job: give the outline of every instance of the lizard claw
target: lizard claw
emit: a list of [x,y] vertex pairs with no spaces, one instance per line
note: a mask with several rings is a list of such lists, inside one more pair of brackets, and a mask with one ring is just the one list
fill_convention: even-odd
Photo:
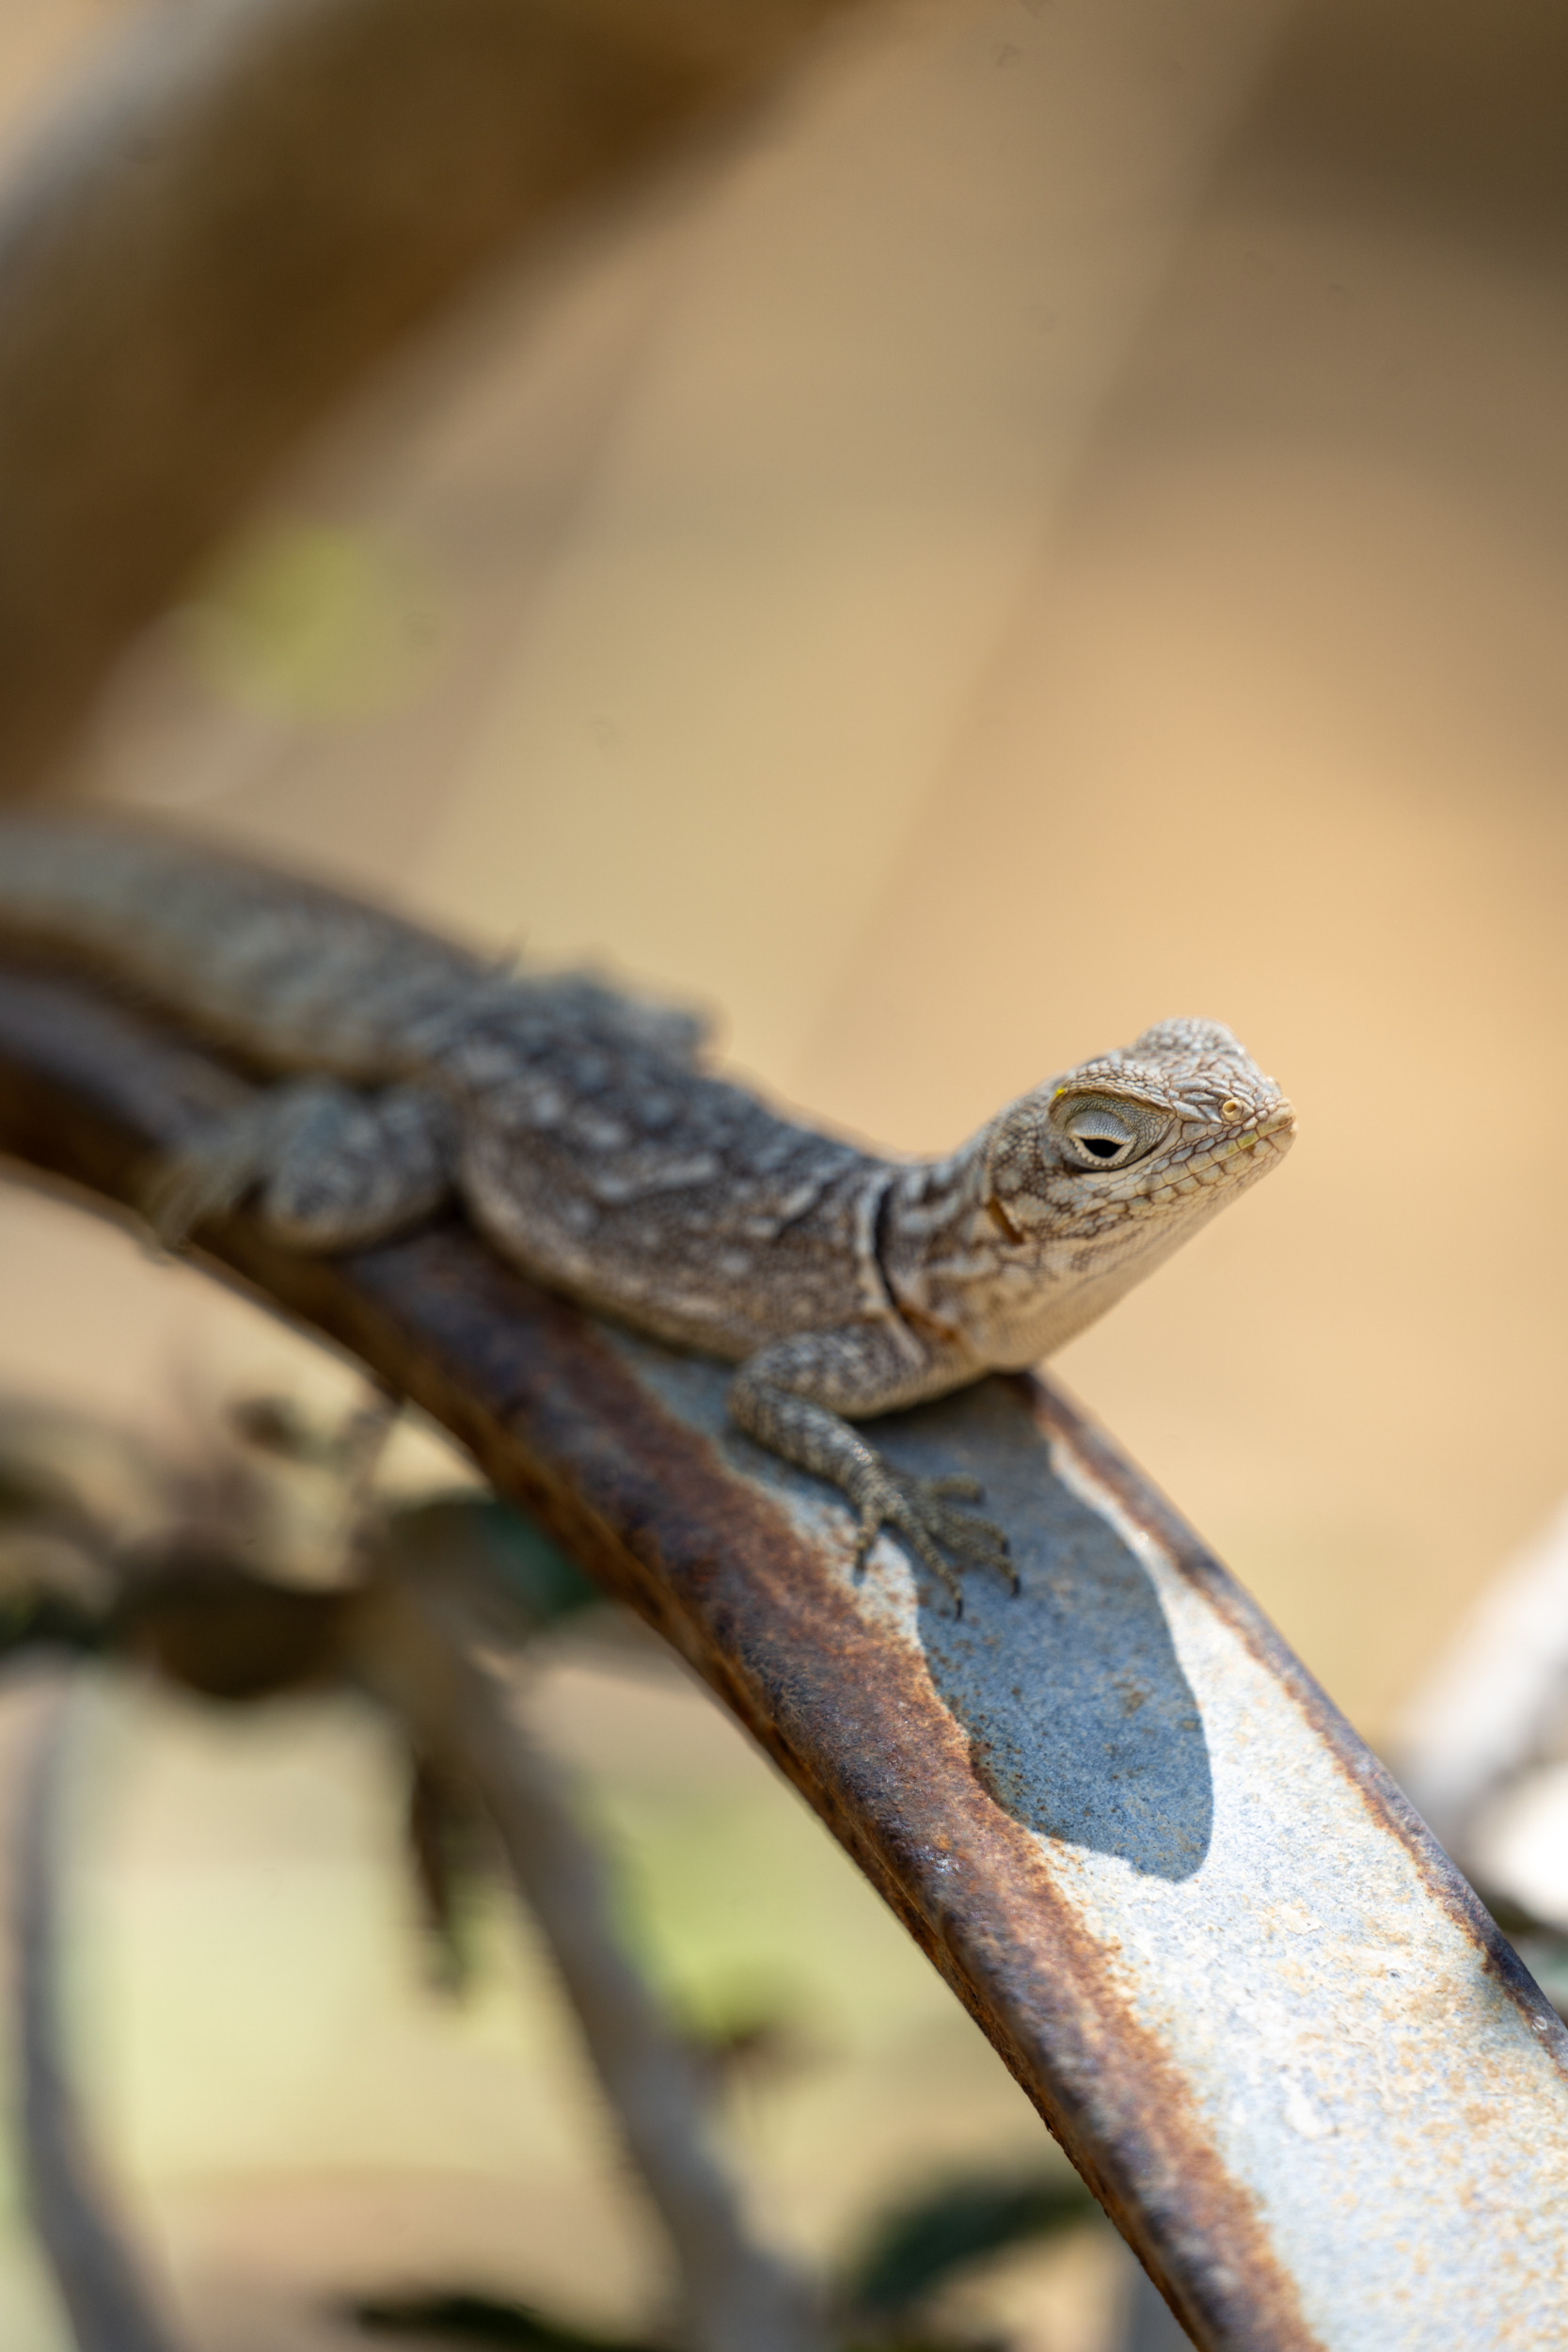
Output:
[[[956,1615],[962,1613],[962,1572],[969,1567],[988,1567],[1005,1578],[1016,1594],[1018,1582],[1005,1531],[964,1506],[981,1500],[982,1488],[971,1474],[954,1472],[927,1477],[895,1470],[837,1413],[811,1397],[777,1385],[749,1364],[736,1376],[729,1392],[730,1412],[740,1427],[782,1457],[836,1486],[859,1515],[854,1558],[859,1572],[880,1530],[886,1526],[951,1597]],[[789,1343],[798,1348],[817,1343],[805,1341]]]
[[158,1242],[170,1250],[182,1246],[196,1226],[236,1206],[255,1183],[258,1170],[258,1137],[256,1118],[244,1109],[216,1123],[206,1136],[173,1154],[159,1167],[143,1188],[140,1206]]
[[927,1478],[898,1471],[879,1461],[873,1472],[859,1483],[855,1498],[861,1512],[854,1564],[859,1570],[883,1525],[893,1530],[952,1597],[955,1616],[963,1614],[961,1570],[968,1566],[989,1567],[1005,1577],[1015,1595],[1020,1584],[1005,1530],[989,1520],[955,1506],[954,1496],[976,1501],[983,1490],[972,1477],[958,1475]]

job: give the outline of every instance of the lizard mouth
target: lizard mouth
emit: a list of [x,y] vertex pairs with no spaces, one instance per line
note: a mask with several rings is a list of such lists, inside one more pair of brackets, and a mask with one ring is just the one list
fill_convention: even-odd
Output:
[[1277,1148],[1284,1148],[1293,1139],[1295,1131],[1295,1113],[1292,1105],[1287,1102],[1258,1123],[1254,1131],[1259,1140],[1276,1144]]
[[1285,1104],[1260,1117],[1257,1117],[1231,1134],[1221,1138],[1206,1156],[1223,1159],[1239,1152],[1249,1152],[1262,1145],[1283,1150],[1293,1138],[1295,1120],[1293,1106]]
[[1259,1170],[1283,1154],[1294,1140],[1295,1123],[1293,1108],[1286,1104],[1220,1141],[1192,1164],[1195,1170],[1203,1163],[1208,1182],[1227,1176],[1246,1178],[1247,1170],[1233,1164],[1243,1154]]
[[1166,1169],[1150,1171],[1154,1181],[1137,1184],[1143,1168],[1130,1168],[1123,1199],[1142,1198],[1159,1208],[1236,1184],[1248,1184],[1288,1151],[1294,1137],[1294,1110],[1289,1104],[1284,1104],[1199,1146]]

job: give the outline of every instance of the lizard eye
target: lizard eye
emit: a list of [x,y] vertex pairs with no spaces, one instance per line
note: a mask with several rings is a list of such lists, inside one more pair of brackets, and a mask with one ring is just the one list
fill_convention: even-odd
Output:
[[1080,1166],[1090,1168],[1118,1168],[1137,1160],[1152,1150],[1170,1122],[1152,1109],[1119,1098],[1081,1095],[1061,1098],[1053,1108],[1053,1122],[1066,1142],[1070,1157]]

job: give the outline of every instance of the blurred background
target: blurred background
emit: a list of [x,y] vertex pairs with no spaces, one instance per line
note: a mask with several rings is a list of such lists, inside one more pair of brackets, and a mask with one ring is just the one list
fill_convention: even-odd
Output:
[[[524,271],[502,268],[320,434],[182,604],[131,649],[72,756],[75,787],[379,894],[474,940],[605,968],[719,1009],[730,1057],[768,1089],[885,1146],[948,1147],[1022,1088],[1174,1012],[1225,1019],[1297,1102],[1301,1138],[1284,1172],[1063,1355],[1058,1370],[1226,1558],[1365,1736],[1383,1744],[1473,1599],[1567,1488],[1562,904],[1568,879],[1568,20],[1543,0],[1304,0],[1292,8],[932,0],[879,12],[832,39],[761,118],[612,218],[583,220]],[[422,1985],[390,1856],[400,1795],[375,1726],[342,1702],[293,1702],[238,1723],[169,1699],[106,1688],[84,1739],[73,2016],[103,2134],[204,2341],[236,2346],[341,2343],[321,2298],[408,2275],[483,2279],[605,2327],[631,2324],[654,2260],[544,1975],[500,1934],[469,2003],[444,2009]],[[649,1967],[693,2017],[781,2019],[792,2055],[740,2097],[736,2127],[759,2211],[781,2238],[828,2259],[880,2200],[964,2163],[1043,2165],[1042,2129],[969,2023],[814,1821],[675,1665],[642,1645],[613,1659],[562,1633],[539,1706],[612,1843]],[[247,1308],[63,1206],[8,1187],[0,1198],[0,1384],[157,1432],[190,1398],[268,1385],[335,1405],[350,1377]],[[1087,2226],[972,2279],[961,2318],[1027,2352],[1106,2352],[1126,2287],[1116,2243]],[[0,0],[0,115],[13,150],[127,11],[102,0]],[[63,2342],[13,2212],[0,2272],[0,2328],[19,2352]],[[461,1468],[414,1434],[400,1476],[450,1486]]]

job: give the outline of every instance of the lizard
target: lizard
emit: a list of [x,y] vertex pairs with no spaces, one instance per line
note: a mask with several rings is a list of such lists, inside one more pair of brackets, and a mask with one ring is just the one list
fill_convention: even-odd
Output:
[[837,1488],[856,1514],[856,1568],[885,1527],[962,1608],[962,1570],[982,1565],[1016,1581],[1005,1533],[974,1511],[976,1482],[898,1471],[853,1426],[999,1372],[1025,1369],[1075,1335],[1280,1159],[1295,1132],[1292,1105],[1220,1023],[1168,1019],[1022,1093],[947,1156],[898,1159],[804,1123],[709,1066],[705,1023],[581,975],[522,972],[432,936],[399,916],[243,858],[121,820],[29,815],[0,819],[0,948],[65,958],[273,1080],[163,1164],[144,1205],[166,1243],[248,1199],[277,1240],[304,1251],[340,1252],[387,1238],[455,1197],[488,1243],[526,1274],[660,1341],[736,1364],[726,1396],[730,1420],[764,1449]]

